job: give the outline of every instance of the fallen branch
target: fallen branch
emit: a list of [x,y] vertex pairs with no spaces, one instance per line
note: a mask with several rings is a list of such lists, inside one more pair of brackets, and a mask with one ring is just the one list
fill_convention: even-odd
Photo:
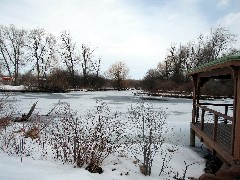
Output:
[[31,108],[27,115],[26,114],[22,114],[22,116],[20,119],[19,117],[15,118],[14,122],[23,122],[28,121],[28,120],[31,116],[36,106],[38,101],[34,103]]

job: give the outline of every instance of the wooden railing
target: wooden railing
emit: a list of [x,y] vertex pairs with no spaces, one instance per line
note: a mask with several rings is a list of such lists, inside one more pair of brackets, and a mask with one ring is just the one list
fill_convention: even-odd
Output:
[[[229,107],[233,107],[233,104],[222,104],[206,103],[199,103],[199,104],[195,104],[197,105],[199,105],[195,107],[197,108],[196,109],[196,121],[199,117],[199,109],[200,107],[198,107],[200,105],[201,105],[201,107],[209,106],[211,105],[212,106],[223,106],[224,108],[224,114],[221,113],[208,108],[210,110],[209,112],[214,113],[210,111],[212,111],[217,112],[215,113],[219,113],[222,115],[219,115],[223,117],[228,114],[229,110]],[[224,123],[228,124],[227,123],[227,118],[224,118]]]
[[[200,125],[200,130],[207,134],[213,141],[218,143],[222,145],[226,149],[231,152],[231,155],[233,152],[233,148],[234,146],[233,141],[233,137],[232,135],[234,131],[232,124],[233,118],[228,115],[227,115],[229,107],[234,105],[230,104],[218,104],[206,103],[202,103],[200,104],[195,104],[195,110],[196,114],[195,115],[195,119],[194,123],[197,125]],[[222,113],[212,109],[206,107],[207,105],[216,106],[224,106],[225,108],[225,114]],[[207,111],[208,115],[213,115],[207,123],[206,120],[206,113]],[[218,119],[222,119],[224,123],[220,123]]]

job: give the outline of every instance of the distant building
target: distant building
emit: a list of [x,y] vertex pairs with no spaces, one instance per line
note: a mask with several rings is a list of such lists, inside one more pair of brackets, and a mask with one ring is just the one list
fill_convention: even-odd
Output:
[[15,78],[10,76],[1,76],[0,80],[1,84],[7,85],[11,85],[12,83],[13,81],[14,83]]

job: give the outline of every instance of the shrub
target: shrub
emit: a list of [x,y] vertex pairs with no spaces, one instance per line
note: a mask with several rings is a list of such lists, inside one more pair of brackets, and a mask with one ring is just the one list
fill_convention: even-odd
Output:
[[[139,148],[136,148],[134,154],[135,152],[136,156],[140,153],[141,154],[142,158],[142,163],[140,166],[140,170],[142,174],[150,176],[151,175],[151,171],[153,159],[156,153],[161,147],[164,142],[165,138],[164,133],[165,135],[168,130],[166,126],[166,114],[164,110],[163,109],[155,110],[153,107],[143,103],[139,103],[137,106],[133,107],[130,108],[130,113],[129,120],[133,122],[134,127],[131,129],[136,129],[132,131],[134,132],[133,133],[137,134],[137,138],[133,139],[133,143],[139,145]],[[140,148],[140,152],[139,151]]]
[[90,110],[84,118],[75,118],[76,112],[72,112],[69,104],[63,104],[54,111],[56,111],[64,116],[51,125],[52,132],[53,138],[53,144],[54,158],[69,163],[74,163],[78,166],[81,167],[85,165],[100,166],[105,158],[119,146],[118,142],[121,135],[123,131],[123,125],[117,115],[113,116],[111,112],[106,103],[101,101],[97,101],[97,105],[95,110]]

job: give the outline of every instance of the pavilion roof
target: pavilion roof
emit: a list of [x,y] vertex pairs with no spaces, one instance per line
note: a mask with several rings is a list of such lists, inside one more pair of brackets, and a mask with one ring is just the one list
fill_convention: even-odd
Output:
[[218,69],[233,66],[240,66],[240,52],[239,52],[232,55],[225,56],[221,58],[219,58],[208,63],[203,64],[190,70],[188,74],[189,75],[191,75],[203,72],[210,71],[216,69]]

